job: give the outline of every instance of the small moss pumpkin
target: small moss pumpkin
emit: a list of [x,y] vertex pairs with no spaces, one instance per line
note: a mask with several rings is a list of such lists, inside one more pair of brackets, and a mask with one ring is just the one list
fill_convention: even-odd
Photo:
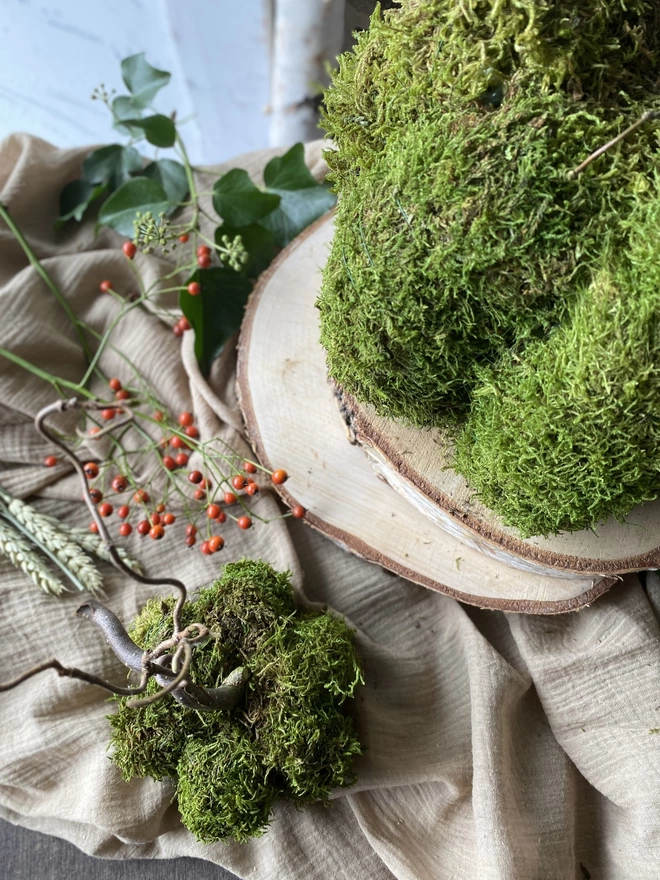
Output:
[[[170,778],[175,782],[178,807],[183,823],[202,843],[230,839],[243,841],[266,830],[274,802],[282,796],[300,803],[327,800],[332,788],[353,783],[352,760],[362,751],[351,720],[342,707],[362,678],[348,626],[332,614],[296,609],[288,574],[276,572],[264,562],[245,561],[226,565],[220,579],[200,592],[198,599],[183,606],[182,625],[199,620],[221,636],[194,649],[192,675],[194,682],[216,687],[230,670],[241,664],[249,670],[245,699],[233,712],[196,713],[167,698],[140,709],[126,708],[126,698],[118,699],[118,712],[109,717],[112,727],[112,759],[127,781],[134,777]],[[135,642],[145,649],[158,644],[170,632],[172,600],[150,600],[129,631]],[[158,690],[154,682],[147,693]]]

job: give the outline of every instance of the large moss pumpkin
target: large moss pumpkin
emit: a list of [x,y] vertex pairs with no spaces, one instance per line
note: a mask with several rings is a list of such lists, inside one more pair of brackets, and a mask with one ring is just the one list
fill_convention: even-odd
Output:
[[660,0],[401,0],[401,8],[383,14],[377,10],[354,52],[343,56],[326,100],[325,124],[338,149],[328,155],[339,199],[334,240],[318,304],[330,374],[347,390],[382,413],[419,426],[449,427],[458,441],[455,465],[485,502],[526,536],[589,527],[611,515],[622,517],[637,503],[660,495],[660,334],[658,144],[659,128],[652,117],[577,174],[572,173],[588,156],[651,111],[660,111]]

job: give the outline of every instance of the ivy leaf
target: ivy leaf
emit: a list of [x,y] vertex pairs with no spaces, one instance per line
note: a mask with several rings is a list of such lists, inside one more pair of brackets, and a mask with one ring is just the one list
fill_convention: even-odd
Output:
[[143,108],[148,107],[159,90],[169,83],[170,73],[156,69],[146,61],[144,52],[123,59],[121,63],[121,70],[123,79],[126,86],[131,93],[134,107]]
[[65,186],[60,195],[60,214],[55,223],[55,228],[59,229],[70,219],[81,221],[84,213],[91,203],[108,190],[108,183],[94,185],[83,179],[73,181]]
[[112,108],[114,116],[119,120],[114,122],[114,126],[116,130],[125,135],[131,135],[130,129],[123,125],[121,121],[128,119],[141,117],[141,107],[137,106],[131,96],[117,96],[112,103]]
[[213,205],[219,216],[227,223],[235,227],[242,227],[256,223],[277,208],[280,203],[280,198],[277,194],[263,192],[254,184],[245,170],[239,169],[233,169],[216,181],[213,190]]
[[168,117],[161,114],[157,114],[143,118],[134,118],[126,119],[122,124],[134,135],[137,131],[144,134],[148,142],[155,146],[165,148],[174,146],[176,138],[176,129],[173,120]]
[[328,211],[335,205],[336,196],[325,187],[317,184],[315,188],[307,188],[297,191],[290,191],[282,190],[278,193],[281,197],[281,202],[279,207],[261,221],[262,225],[272,233],[276,245],[281,248],[287,245],[308,226]]
[[333,207],[336,201],[335,195],[323,185],[316,182],[304,162],[304,149],[301,143],[295,145],[285,154],[270,161],[264,171],[264,179],[269,191],[279,195],[281,200],[278,207],[259,222],[272,233],[275,243],[279,247],[284,247],[305,228]]
[[159,183],[162,187],[170,203],[181,203],[186,199],[189,193],[189,188],[185,168],[181,163],[170,159],[160,159],[149,164],[143,171],[143,175]]
[[302,143],[297,143],[286,153],[282,156],[271,159],[264,169],[264,182],[269,189],[282,190],[297,190],[319,186],[306,165],[304,158],[304,148]]
[[272,233],[259,224],[253,224],[239,228],[230,226],[226,223],[215,230],[215,242],[219,245],[223,243],[222,239],[226,236],[230,242],[240,235],[243,244],[248,254],[247,262],[241,271],[251,278],[256,278],[269,266],[275,255],[275,245]]
[[178,297],[181,309],[195,331],[195,354],[203,375],[208,375],[213,362],[229,339],[240,326],[252,285],[245,275],[225,267],[198,270],[189,278],[187,284],[195,280],[201,287],[201,294],[192,297],[185,288]]
[[118,144],[113,144],[91,152],[84,160],[82,170],[84,180],[91,184],[107,184],[110,192],[115,190],[135,173],[142,170],[142,158],[136,150],[130,147],[123,147]]
[[144,213],[150,212],[156,217],[162,212],[166,213],[174,208],[169,202],[163,188],[157,181],[142,177],[135,177],[125,183],[105,201],[98,215],[98,223],[112,228],[124,236],[132,238],[134,234],[133,222],[137,211]]

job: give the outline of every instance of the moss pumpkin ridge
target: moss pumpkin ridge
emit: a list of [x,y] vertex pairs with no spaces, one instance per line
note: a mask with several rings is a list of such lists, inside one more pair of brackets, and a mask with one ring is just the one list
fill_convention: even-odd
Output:
[[[634,479],[637,431],[622,425],[630,465],[611,470],[614,489],[603,490],[604,466],[584,481],[585,496],[568,504],[556,494],[533,503],[533,488],[574,469],[579,442],[526,455],[518,418],[509,422],[507,455],[491,433],[502,431],[502,418],[489,421],[484,414],[490,388],[503,386],[513,405],[518,381],[528,389],[531,373],[554,357],[567,366],[562,381],[572,389],[580,371],[570,365],[571,327],[585,320],[586,301],[604,286],[629,302],[628,308],[645,310],[631,263],[632,232],[657,206],[658,130],[646,124],[575,177],[569,175],[584,159],[650,110],[660,110],[659,0],[562,0],[558,2],[474,0],[460,5],[450,0],[402,0],[400,9],[373,16],[370,30],[360,35],[355,51],[343,56],[326,99],[325,126],[338,147],[327,156],[339,198],[335,235],[318,303],[330,374],[349,392],[381,413],[418,426],[448,427],[460,438],[457,467],[504,522],[530,534],[582,528],[614,514],[619,516],[660,490],[660,480]],[[520,464],[511,479],[504,478],[516,457],[529,463],[528,473]],[[627,380],[649,363],[645,357],[627,370]],[[606,369],[612,374],[621,358],[619,351]],[[599,357],[608,357],[599,332]],[[565,417],[547,410],[545,420]]]

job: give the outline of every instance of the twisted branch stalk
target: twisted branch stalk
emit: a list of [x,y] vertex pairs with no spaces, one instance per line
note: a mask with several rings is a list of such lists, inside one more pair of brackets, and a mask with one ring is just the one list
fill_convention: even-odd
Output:
[[[187,597],[186,586],[175,578],[149,578],[133,570],[125,563],[111,539],[104,521],[92,499],[85,473],[79,460],[63,441],[45,426],[45,420],[52,414],[73,409],[94,410],[104,408],[105,404],[96,401],[73,398],[67,401],[61,400],[42,409],[35,418],[35,427],[48,442],[56,445],[70,462],[80,478],[83,489],[83,497],[97,526],[101,542],[111,562],[122,572],[142,584],[175,586],[179,595],[172,613],[173,635],[150,651],[144,651],[134,643],[119,620],[111,611],[96,600],[90,600],[78,609],[78,615],[90,620],[100,628],[114,653],[128,669],[142,674],[138,687],[120,687],[79,669],[65,666],[55,658],[40,664],[9,681],[0,684],[0,692],[10,690],[43,671],[53,669],[61,676],[76,678],[122,696],[138,696],[146,690],[150,678],[155,677],[161,688],[157,693],[141,699],[129,701],[127,705],[133,708],[143,707],[170,695],[184,706],[201,711],[229,710],[235,706],[242,695],[247,674],[243,667],[236,668],[219,687],[208,689],[195,684],[189,678],[194,646],[217,636],[201,623],[194,623],[181,630],[181,613]],[[131,421],[134,415],[125,403],[120,407],[126,414],[125,422]],[[164,657],[166,665],[157,662],[160,657]],[[174,648],[174,654],[167,654]],[[181,657],[183,662],[179,670]]]

